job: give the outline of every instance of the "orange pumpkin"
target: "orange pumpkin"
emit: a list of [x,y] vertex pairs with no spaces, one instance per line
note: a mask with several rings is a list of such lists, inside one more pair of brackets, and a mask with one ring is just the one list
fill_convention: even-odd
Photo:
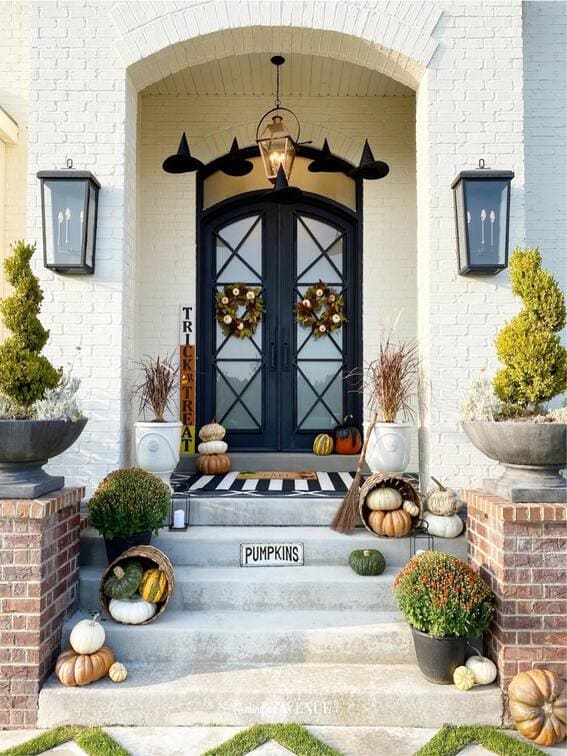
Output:
[[556,674],[547,670],[533,669],[516,675],[510,684],[508,690],[510,714],[519,732],[525,737],[540,745],[548,747],[560,742],[567,736],[567,701],[564,681]]
[[114,661],[113,653],[109,647],[104,646],[92,654],[77,654],[71,647],[59,655],[55,667],[55,674],[64,685],[69,686],[86,685],[103,677],[107,674]]
[[205,455],[201,455],[197,458],[196,467],[198,472],[205,475],[214,475],[223,474],[229,472],[231,468],[231,458],[226,454],[209,454]]
[[371,529],[376,533],[381,536],[396,538],[404,537],[410,533],[412,529],[412,519],[410,515],[402,509],[388,511],[382,510],[372,511],[368,517],[368,523]]
[[344,419],[343,423],[336,426],[334,432],[335,443],[334,448],[336,454],[346,454],[350,455],[359,454],[361,450],[363,441],[361,433],[352,416],[348,415]]

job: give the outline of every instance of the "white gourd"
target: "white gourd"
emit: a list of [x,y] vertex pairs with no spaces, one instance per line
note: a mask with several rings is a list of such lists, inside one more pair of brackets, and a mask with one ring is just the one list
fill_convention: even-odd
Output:
[[414,517],[418,516],[420,511],[419,506],[412,501],[408,500],[404,500],[402,506],[403,510],[407,512],[410,516]]
[[460,509],[462,504],[455,491],[446,487],[435,478],[431,477],[437,487],[429,491],[427,495],[427,505],[429,510],[434,514],[442,516],[450,516],[456,514]]
[[481,685],[487,685],[493,682],[497,676],[497,666],[488,658],[483,656],[477,651],[475,656],[473,656],[466,660],[465,665],[474,674],[475,683]]
[[228,448],[228,444],[221,440],[215,440],[213,441],[203,442],[199,444],[198,449],[199,454],[205,455],[214,454],[223,454],[227,452]]
[[225,428],[221,425],[215,422],[203,425],[199,432],[199,438],[204,442],[214,441],[223,439],[226,433]]
[[135,595],[127,599],[112,599],[109,604],[109,612],[113,619],[124,624],[140,624],[153,617],[156,611],[156,604],[145,601],[140,596]]
[[423,518],[428,527],[428,533],[434,536],[445,538],[454,538],[460,535],[464,528],[464,524],[461,518],[457,514],[450,516],[442,516],[433,514],[430,512],[426,512]]
[[366,495],[365,502],[369,509],[373,510],[392,511],[400,508],[402,504],[402,496],[398,490],[392,488],[380,487],[374,488]]
[[474,674],[465,666],[458,666],[453,673],[453,680],[456,687],[462,691],[468,691],[474,686],[475,682]]
[[128,674],[127,669],[125,665],[119,662],[114,662],[110,668],[108,674],[109,678],[114,682],[118,683],[122,682],[127,679]]
[[75,652],[81,655],[95,653],[101,649],[105,641],[105,631],[101,624],[97,621],[98,613],[91,619],[86,619],[79,622],[73,627],[70,636],[70,644]]

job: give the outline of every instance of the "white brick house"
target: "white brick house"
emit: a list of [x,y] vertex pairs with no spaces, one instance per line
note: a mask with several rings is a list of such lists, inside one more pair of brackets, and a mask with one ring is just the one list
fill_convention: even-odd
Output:
[[303,136],[320,148],[326,135],[335,153],[356,165],[365,138],[391,171],[385,180],[365,183],[358,217],[362,227],[362,362],[373,358],[381,324],[399,318],[399,334],[419,340],[428,395],[423,399],[412,464],[460,486],[476,483],[488,472],[487,460],[469,444],[458,425],[458,404],[472,377],[482,368],[494,368],[493,338],[515,307],[506,273],[487,278],[458,276],[451,181],[460,170],[476,167],[480,157],[491,167],[513,170],[510,245],[540,245],[545,265],[567,289],[566,87],[567,9],[566,2],[326,2],[218,0],[156,2],[40,1],[0,2],[0,106],[9,115],[10,135],[0,122],[0,258],[15,238],[42,239],[38,170],[62,168],[69,157],[78,169],[91,170],[101,184],[95,275],[78,277],[51,273],[43,268],[39,253],[35,262],[46,295],[42,317],[52,331],[47,353],[56,365],[72,362],[82,381],[82,397],[90,422],[75,448],[51,465],[73,482],[93,487],[108,470],[130,463],[133,411],[128,400],[133,363],[146,353],[170,353],[179,343],[179,310],[200,297],[198,252],[200,201],[195,173],[177,176],[162,172],[163,159],[176,150],[182,132],[186,130],[193,153],[206,164],[227,153],[234,135],[243,147],[254,143],[256,122],[273,101],[272,53],[285,54],[282,99],[301,119]]

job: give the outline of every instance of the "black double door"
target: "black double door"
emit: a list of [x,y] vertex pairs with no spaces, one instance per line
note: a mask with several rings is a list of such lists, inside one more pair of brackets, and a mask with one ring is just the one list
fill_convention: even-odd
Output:
[[[348,413],[360,420],[361,397],[355,389],[357,381],[351,374],[359,367],[360,346],[361,296],[356,217],[324,202],[315,200],[292,205],[277,205],[261,200],[240,198],[221,210],[203,216],[198,278],[199,308],[197,354],[199,423],[215,418],[226,427],[229,448],[250,451],[290,451],[311,449],[315,433],[329,431]],[[215,294],[227,285],[240,283],[261,288],[266,310],[252,338],[243,339],[224,335],[216,319]],[[348,322],[339,330],[316,339],[311,330],[298,325],[294,307],[308,288],[321,280],[343,295]]]

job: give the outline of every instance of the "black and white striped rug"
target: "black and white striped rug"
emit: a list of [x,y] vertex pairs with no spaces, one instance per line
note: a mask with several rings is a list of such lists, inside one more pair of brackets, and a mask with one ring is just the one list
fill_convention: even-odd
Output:
[[[354,472],[316,472],[313,479],[261,479],[253,478],[239,479],[240,471],[232,471],[222,475],[204,475],[197,473],[173,473],[171,480],[172,487],[176,493],[189,493],[198,496],[232,497],[239,496],[259,496],[270,497],[277,496],[300,497],[342,498],[350,487],[354,476]],[[417,484],[419,477],[415,474],[409,473],[404,476]]]

